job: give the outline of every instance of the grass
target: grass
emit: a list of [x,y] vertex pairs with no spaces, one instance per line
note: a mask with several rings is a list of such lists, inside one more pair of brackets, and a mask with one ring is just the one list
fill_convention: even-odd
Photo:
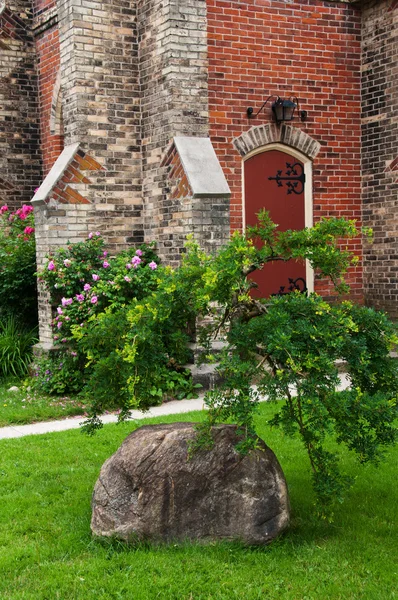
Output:
[[359,467],[348,453],[344,455],[344,466],[348,474],[359,477],[346,502],[337,508],[334,525],[315,518],[307,461],[298,441],[285,438],[277,431],[269,431],[265,424],[275,407],[263,404],[258,419],[258,431],[278,455],[289,484],[292,507],[292,524],[287,534],[266,548],[245,548],[236,543],[220,543],[203,546],[192,544],[129,547],[119,542],[101,542],[93,540],[90,535],[91,493],[102,463],[115,451],[128,433],[142,423],[202,419],[202,412],[106,427],[93,439],[74,431],[0,441],[0,573],[0,600],[107,600],[116,599],[151,600],[231,600],[235,599],[256,600],[387,600],[397,598],[398,567],[396,562],[398,498],[396,480],[397,450],[392,451],[381,468]]
[[[14,382],[10,381],[7,383],[0,383],[0,427],[11,425],[23,424],[64,418],[68,416],[83,415],[85,410],[85,405],[79,398],[63,397],[48,397],[38,393],[28,391],[23,387],[19,381]],[[9,392],[8,389],[13,385],[19,387],[21,391],[15,392]]]

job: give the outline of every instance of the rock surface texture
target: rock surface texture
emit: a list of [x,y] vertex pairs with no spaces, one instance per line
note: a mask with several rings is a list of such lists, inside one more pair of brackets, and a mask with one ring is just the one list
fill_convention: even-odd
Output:
[[196,435],[193,423],[174,423],[141,427],[128,436],[116,453],[104,463],[94,490],[91,529],[95,536],[114,536],[129,541],[147,539],[155,541],[236,539],[252,545],[267,544],[284,530],[289,522],[289,502],[285,478],[274,453],[259,439],[259,448],[244,457],[234,449],[239,439],[234,425],[222,425],[213,427],[214,448],[209,451],[201,450],[188,459],[188,444]]

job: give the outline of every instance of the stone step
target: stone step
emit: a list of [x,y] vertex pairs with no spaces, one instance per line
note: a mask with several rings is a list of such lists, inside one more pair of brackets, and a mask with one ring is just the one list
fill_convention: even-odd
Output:
[[[193,342],[187,345],[191,353],[191,359],[194,364],[197,364],[201,359],[205,353],[204,348],[195,342]],[[226,346],[226,342],[220,340],[216,340],[211,343],[210,351],[209,354],[217,356]]]
[[199,366],[195,365],[187,365],[186,368],[190,370],[192,374],[192,379],[194,384],[201,384],[203,391],[214,389],[218,385],[222,382],[221,376],[217,373],[216,369],[218,365],[215,363],[213,364],[203,364]]

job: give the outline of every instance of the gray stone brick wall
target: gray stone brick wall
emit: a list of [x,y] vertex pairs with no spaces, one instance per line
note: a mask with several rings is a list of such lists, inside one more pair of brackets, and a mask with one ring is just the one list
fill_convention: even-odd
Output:
[[206,0],[138,0],[138,10],[139,63],[141,86],[142,172],[145,238],[157,240],[160,254],[170,264],[178,264],[186,235],[190,231],[191,208],[185,207],[183,219],[177,227],[175,215],[181,213],[180,201],[169,197],[169,191],[166,168],[160,166],[166,149],[175,135],[208,136],[207,33]]
[[92,228],[99,229],[106,238],[111,238],[111,242],[116,249],[130,244],[142,242],[144,238],[142,216],[140,135],[140,87],[139,83],[136,3],[122,0],[89,0],[82,2],[71,0],[58,0],[58,11],[60,38],[61,82],[65,145],[80,141],[83,149],[100,163],[104,169],[91,178],[91,183],[84,188],[84,195],[94,206],[91,218]]
[[6,203],[12,209],[17,208],[31,199],[42,178],[42,173],[39,146],[39,129],[37,91],[36,61],[33,38],[30,32],[32,17],[31,3],[27,0],[21,1],[5,2],[0,8],[0,205]]
[[398,3],[393,0],[367,0],[363,3],[362,28],[362,168],[363,192],[363,224],[374,229],[374,244],[364,244],[364,273],[365,299],[367,304],[388,311],[393,318],[398,318],[398,66]]

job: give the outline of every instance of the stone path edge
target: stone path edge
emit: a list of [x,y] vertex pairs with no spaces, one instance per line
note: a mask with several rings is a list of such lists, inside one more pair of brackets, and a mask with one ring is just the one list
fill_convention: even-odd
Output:
[[[47,433],[64,431],[74,429],[79,429],[84,420],[84,416],[78,416],[59,420],[42,422],[24,425],[13,425],[0,428],[0,440],[24,437],[30,435],[35,435]],[[140,420],[154,417],[179,414],[206,409],[204,402],[204,394],[202,394],[196,399],[174,400],[152,408],[148,411],[144,412],[138,411],[131,411],[131,416],[130,420]],[[100,417],[103,424],[113,423],[117,422],[118,416],[114,414],[108,414]],[[350,383],[345,373],[340,374],[341,383],[338,389],[342,390],[348,387]],[[262,401],[266,401],[265,397]]]
[[[59,420],[40,422],[32,424],[20,425],[12,425],[0,428],[0,440],[5,439],[10,439],[53,432],[57,432],[80,428],[81,424],[85,419],[83,415]],[[203,396],[196,399],[169,401],[160,406],[152,407],[149,411],[143,412],[137,410],[131,412],[131,420],[140,420],[153,417],[185,413],[205,409]],[[100,417],[103,424],[116,423],[118,418],[117,414],[108,414]]]

